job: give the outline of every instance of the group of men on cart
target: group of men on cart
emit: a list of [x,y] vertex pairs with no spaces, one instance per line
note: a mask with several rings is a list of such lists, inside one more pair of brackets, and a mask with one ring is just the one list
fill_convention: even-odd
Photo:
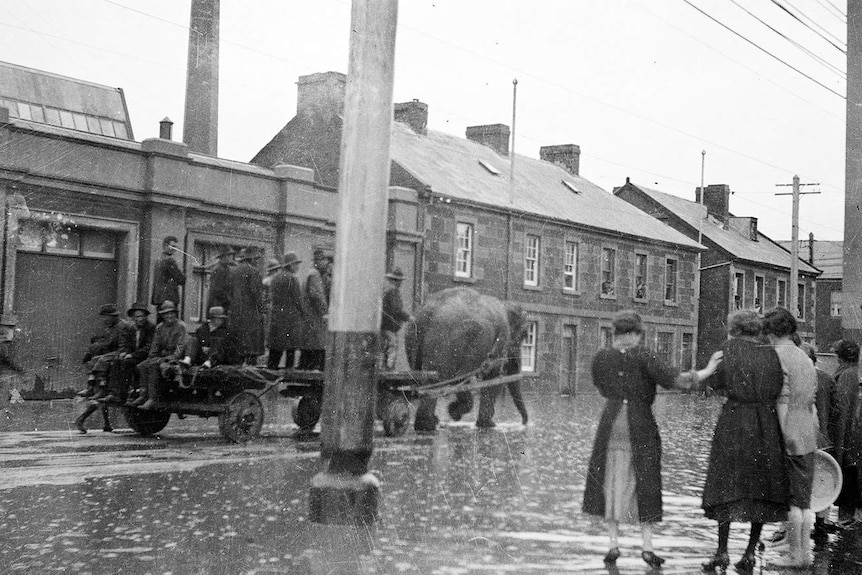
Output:
[[[164,238],[162,255],[155,267],[151,302],[156,308],[157,322],[151,321],[149,306],[142,302],[135,303],[125,312],[129,320],[122,320],[115,304],[103,304],[98,312],[103,321],[102,331],[93,338],[84,359],[88,369],[88,386],[78,394],[90,401],[75,423],[81,433],[87,433],[85,420],[101,408],[105,431],[112,431],[107,406],[114,404],[145,410],[157,409],[170,386],[183,384],[183,372],[192,367],[207,369],[219,365],[255,365],[267,349],[266,367],[272,369],[283,367],[322,371],[325,363],[326,319],[331,282],[332,258],[322,250],[315,250],[313,268],[302,283],[296,275],[301,260],[291,251],[279,261],[269,261],[266,277],[255,262],[263,255],[257,250],[234,251],[230,246],[222,249],[210,278],[207,321],[190,334],[176,307],[185,276],[174,258],[178,242],[174,236]],[[405,276],[400,269],[396,268],[387,275],[390,284],[384,295],[382,333],[385,367],[393,370],[398,329],[411,316],[404,310],[399,288]]]

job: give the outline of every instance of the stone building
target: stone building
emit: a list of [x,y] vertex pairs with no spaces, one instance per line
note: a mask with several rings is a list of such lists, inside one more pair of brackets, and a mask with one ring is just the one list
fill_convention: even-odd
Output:
[[[698,318],[694,290],[699,244],[579,176],[579,147],[572,145],[542,147],[541,160],[520,156],[516,157],[514,186],[510,178],[509,128],[502,124],[469,127],[466,140],[427,129],[428,105],[416,100],[395,105],[391,150],[391,185],[417,191],[420,204],[417,243],[391,249],[392,264],[413,260],[418,263],[410,271],[416,279],[416,304],[428,294],[453,286],[468,286],[503,299],[521,303],[529,314],[530,330],[522,348],[523,368],[538,389],[571,392],[593,391],[588,370],[593,352],[610,340],[612,315],[619,309],[634,308],[643,316],[647,326],[646,343],[671,364],[689,367]],[[337,180],[345,75],[331,72],[300,77],[297,114],[251,161],[269,167],[279,162],[314,167],[319,183],[333,185]]]
[[[730,188],[726,185],[708,185],[700,203],[700,187],[696,191],[695,201],[688,200],[634,183],[627,179],[625,185],[614,189],[614,194],[694,240],[702,234],[702,244],[708,249],[702,254],[700,273],[698,352],[699,363],[707,360],[709,356],[726,337],[726,318],[730,312],[739,309],[753,309],[761,313],[777,306],[787,307],[790,301],[789,290],[794,288],[790,279],[791,255],[789,251],[757,230],[757,217],[734,217],[729,210]],[[814,341],[817,314],[815,280],[821,271],[799,259],[799,278],[796,284],[799,304],[796,314],[799,324],[799,333],[804,341]]]

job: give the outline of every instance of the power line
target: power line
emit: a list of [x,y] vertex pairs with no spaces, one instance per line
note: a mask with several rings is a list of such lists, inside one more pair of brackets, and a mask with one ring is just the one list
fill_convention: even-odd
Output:
[[816,2],[822,6],[826,11],[840,22],[846,25],[846,15],[839,9],[829,2],[825,0],[816,0]]
[[783,38],[804,53],[813,59],[826,67],[841,78],[846,80],[846,73],[823,58],[810,50],[771,25],[742,5],[735,0],[729,0],[735,5],[776,34]]
[[[841,52],[846,55],[846,49],[839,46],[825,36],[788,9],[777,0],[770,0],[777,6],[793,18],[826,41]],[[799,9],[795,7],[787,0],[785,0],[787,4],[804,16],[820,29],[840,43],[842,41],[823,28],[812,19],[804,14]]]
[[846,96],[842,95],[831,88],[790,64],[728,26],[692,3],[688,0],[682,0],[687,4],[708,18],[743,40],[796,72],[806,78],[842,99],[846,100]]
[[705,42],[701,39],[682,28],[668,21],[646,8],[640,3],[634,3],[633,5],[670,27],[685,35],[728,60],[747,70],[756,76],[760,80],[764,80],[787,93],[836,120],[843,123],[847,120],[843,115],[841,116],[834,114],[802,96],[796,91],[790,90],[784,85],[768,78],[764,76],[760,72],[733,58],[727,54],[725,50],[719,49]]

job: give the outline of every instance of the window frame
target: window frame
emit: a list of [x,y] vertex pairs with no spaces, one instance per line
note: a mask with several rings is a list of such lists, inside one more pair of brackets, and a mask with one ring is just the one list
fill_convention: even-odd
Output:
[[[670,256],[666,256],[665,259],[664,288],[663,293],[664,301],[664,305],[675,306],[679,305],[679,265],[680,261],[678,257]],[[669,278],[673,280],[672,287],[673,291],[672,298],[668,298]],[[673,267],[673,278],[669,277],[671,267]],[[670,266],[671,262],[673,262],[673,266]]]
[[537,373],[538,345],[538,322],[534,320],[527,321],[523,339],[520,346],[521,358],[521,371],[527,373]]
[[[766,283],[766,277],[762,274],[755,274],[754,279],[754,295],[753,310],[760,314],[764,313],[765,307]],[[760,302],[760,306],[758,310],[758,299]]]
[[797,295],[797,304],[796,319],[799,321],[806,321],[805,305],[806,289],[806,284],[803,282],[798,282],[797,285],[798,294]]
[[[787,308],[787,298],[788,294],[787,289],[787,280],[778,278],[776,282],[776,306]],[[783,290],[781,289],[783,284]]]
[[[580,242],[574,239],[568,238],[564,240],[563,251],[563,284],[562,289],[564,293],[573,294],[580,294],[579,281],[579,270]],[[569,266],[569,246],[574,246],[574,252],[571,265],[572,269],[569,273],[566,268]],[[572,287],[565,286],[567,277],[572,277]]]
[[[740,310],[745,309],[745,285],[746,283],[745,272],[734,271],[733,281],[732,302],[732,310]],[[741,288],[739,283],[737,280],[741,277]],[[737,296],[739,302],[737,305]]]
[[[841,307],[843,303],[843,290],[834,290],[830,292],[830,317],[841,317]],[[837,293],[839,297],[837,303],[835,296]],[[837,305],[837,313],[836,310],[836,303]]]
[[613,333],[614,329],[611,324],[599,324],[598,329],[598,340],[599,344],[598,349],[603,349],[607,348],[611,346],[613,341]]
[[[455,223],[454,262],[453,271],[453,275],[456,280],[470,280],[474,278],[474,261],[475,235],[476,223],[468,220],[458,219]],[[460,229],[464,225],[469,232],[467,239],[469,244],[467,249],[462,248]],[[466,263],[466,271],[459,270],[460,257],[462,253],[466,254],[466,259],[462,260]]]
[[[633,297],[634,301],[639,302],[644,302],[648,301],[649,295],[649,254],[642,251],[635,251],[634,257],[635,255],[633,270],[633,284],[634,288]],[[639,273],[639,258],[643,258],[643,295],[639,297],[638,283]]]
[[[616,288],[617,290],[617,273],[618,249],[616,246],[602,245],[600,254],[599,295],[600,299],[617,299]],[[604,279],[606,273],[610,274],[611,288],[610,292],[605,292],[604,284],[609,280]],[[608,271],[605,268],[606,262],[605,255],[607,253],[612,254],[613,260]]]
[[[536,234],[526,233],[524,238],[523,257],[523,285],[527,288],[536,288],[540,286],[541,235]],[[533,239],[535,242],[535,246],[530,245]],[[532,272],[532,279],[528,277],[530,272]],[[531,256],[530,254],[531,250],[535,253]],[[527,265],[532,262],[532,266]]]
[[[657,358],[661,360],[667,366],[675,367],[674,357],[675,337],[675,332],[671,331],[667,331],[657,330],[655,333],[655,346],[654,351]],[[662,336],[670,336],[668,342],[667,338],[663,338]],[[662,347],[660,351],[660,343]]]

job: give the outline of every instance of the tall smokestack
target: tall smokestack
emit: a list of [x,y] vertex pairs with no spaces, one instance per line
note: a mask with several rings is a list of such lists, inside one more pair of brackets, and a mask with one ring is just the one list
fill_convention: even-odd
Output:
[[217,155],[218,118],[219,16],[219,0],[192,0],[188,49],[187,79],[183,131],[183,140],[191,151],[213,156]]

